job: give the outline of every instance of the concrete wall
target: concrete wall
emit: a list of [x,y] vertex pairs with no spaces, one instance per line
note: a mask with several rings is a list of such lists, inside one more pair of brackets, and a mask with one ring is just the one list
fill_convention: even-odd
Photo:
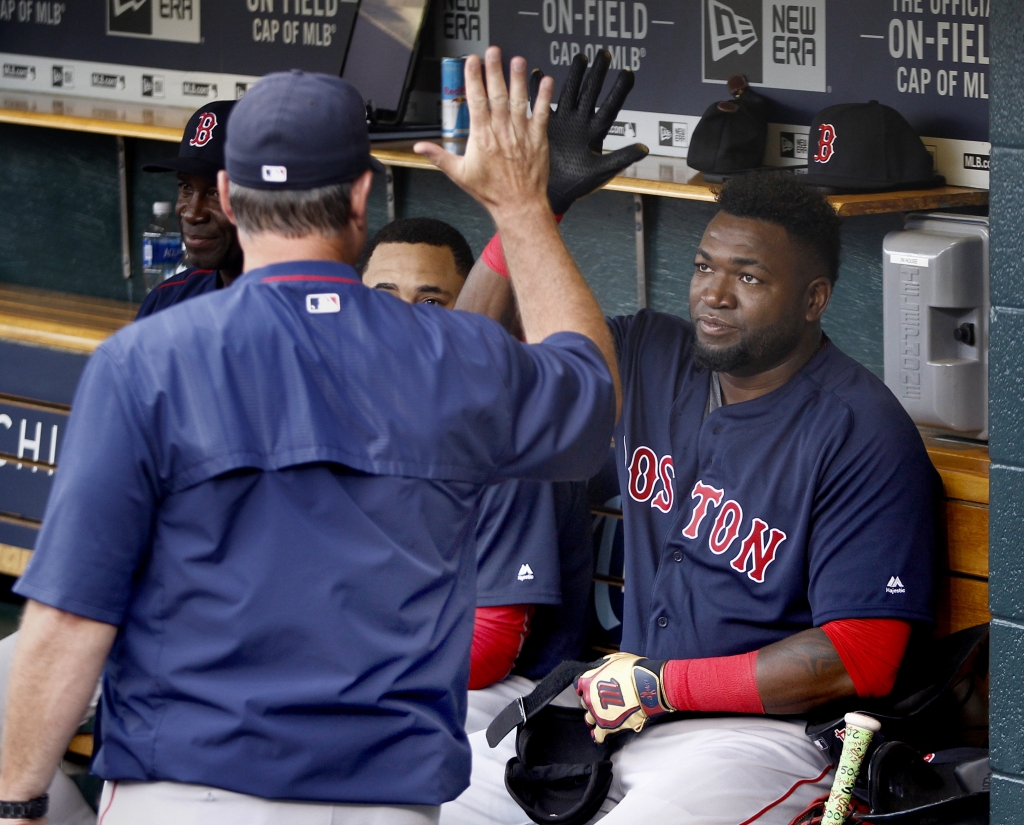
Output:
[[992,229],[991,274],[992,318],[990,360],[990,452],[992,460],[990,522],[990,601],[993,614],[992,647],[991,753],[993,769],[992,823],[1002,825],[1021,822],[1024,817],[1024,681],[1024,535],[1019,527],[1024,513],[1024,293],[1024,63],[1024,18],[1017,0],[995,0],[992,9],[991,169],[992,173],[991,225]]

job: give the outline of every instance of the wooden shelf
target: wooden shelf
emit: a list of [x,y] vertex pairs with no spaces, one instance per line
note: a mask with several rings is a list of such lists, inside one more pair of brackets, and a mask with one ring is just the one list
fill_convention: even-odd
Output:
[[[157,140],[179,143],[192,111],[178,107],[138,104],[66,96],[0,91],[0,122]],[[604,188],[613,191],[714,203],[719,186],[705,182],[699,172],[687,166],[684,159],[650,156],[610,181]],[[926,190],[830,196],[829,200],[840,216],[848,216],[988,205],[988,190],[947,186]],[[373,144],[372,154],[382,162],[391,166],[428,170],[436,169],[426,159],[412,152],[413,140]]]
[[0,339],[85,353],[92,353],[100,343],[115,332],[133,321],[139,305],[126,302],[95,298],[8,284],[0,284]]
[[[628,168],[604,186],[606,190],[714,203],[721,185],[705,182],[701,174],[687,165],[685,160],[652,155]],[[930,210],[953,207],[987,205],[989,191],[964,187],[945,186],[932,189],[881,193],[832,195],[828,199],[841,217],[896,212]],[[413,141],[374,144],[373,153],[382,163],[399,167],[434,170],[434,165],[412,151]]]

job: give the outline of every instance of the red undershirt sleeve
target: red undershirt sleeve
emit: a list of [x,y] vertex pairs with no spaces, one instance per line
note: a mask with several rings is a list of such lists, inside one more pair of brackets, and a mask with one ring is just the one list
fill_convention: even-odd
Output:
[[469,690],[481,689],[504,679],[510,672],[530,630],[530,623],[534,610],[534,605],[519,604],[476,608],[471,654]]
[[843,619],[824,624],[822,628],[832,643],[852,680],[859,696],[863,698],[886,696],[891,692],[911,634],[911,624],[905,621],[893,619]]

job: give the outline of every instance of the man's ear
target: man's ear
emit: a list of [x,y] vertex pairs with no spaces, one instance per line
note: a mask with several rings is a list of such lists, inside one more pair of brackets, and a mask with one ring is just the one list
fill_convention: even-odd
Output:
[[367,220],[367,208],[368,198],[373,182],[373,174],[372,170],[367,170],[359,177],[353,181],[351,185],[350,208],[350,219],[361,225],[365,225]]
[[809,323],[819,321],[826,309],[831,297],[833,286],[831,280],[825,276],[816,277],[808,286],[807,295],[808,302],[806,319]]
[[217,176],[217,183],[218,195],[221,208],[224,213],[233,225],[237,226],[237,221],[231,207],[229,196],[229,183],[227,174],[225,170],[219,170]]

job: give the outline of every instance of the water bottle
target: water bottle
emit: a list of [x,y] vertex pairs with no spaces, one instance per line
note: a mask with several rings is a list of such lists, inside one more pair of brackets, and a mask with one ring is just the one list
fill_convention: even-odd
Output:
[[147,293],[174,274],[182,258],[182,245],[181,236],[170,202],[154,202],[152,223],[143,231],[143,273]]

